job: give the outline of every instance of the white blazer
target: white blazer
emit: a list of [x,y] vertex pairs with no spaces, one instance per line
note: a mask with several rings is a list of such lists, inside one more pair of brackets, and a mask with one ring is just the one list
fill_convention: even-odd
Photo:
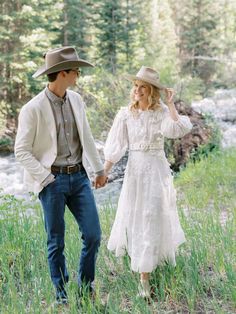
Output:
[[[54,162],[57,155],[57,140],[56,127],[54,117],[50,103],[45,93],[45,89],[21,108],[18,120],[18,129],[15,144],[15,153],[16,159],[24,166],[24,183],[28,191],[33,191],[34,193],[38,193],[44,188],[41,184],[44,180],[51,172],[51,166]],[[86,170],[86,161],[87,159],[94,172],[97,172],[103,170],[103,166],[96,148],[86,116],[84,108],[84,104],[80,95],[67,89],[68,96],[71,104],[79,134],[81,143],[83,149],[82,162]]]

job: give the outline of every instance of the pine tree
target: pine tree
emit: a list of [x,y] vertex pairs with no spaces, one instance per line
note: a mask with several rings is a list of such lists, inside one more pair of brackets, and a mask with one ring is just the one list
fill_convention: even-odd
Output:
[[134,0],[126,0],[122,2],[123,14],[123,32],[121,40],[119,44],[120,50],[121,52],[119,61],[122,63],[124,70],[130,71],[135,64],[136,55],[135,54],[137,48],[142,44],[142,40],[141,42],[139,34],[141,30],[142,31],[141,27],[140,18],[139,18],[142,11],[142,2]]
[[136,57],[136,50],[138,46],[144,44],[139,42],[140,24],[140,18],[139,18],[142,7],[139,0],[125,0],[121,1],[109,0],[103,1],[96,1],[96,5],[95,8],[96,12],[94,20],[94,24],[96,27],[96,37],[97,57],[102,65],[107,69],[115,74],[120,67],[123,70],[129,69],[134,65]]
[[1,95],[0,94],[1,102],[1,111],[8,116],[10,116],[10,109],[8,104],[14,102],[15,100],[20,98],[21,92],[21,84],[18,79],[19,76],[15,74],[15,69],[14,64],[20,61],[17,57],[17,52],[21,46],[19,35],[23,35],[24,31],[22,28],[21,34],[18,33],[19,25],[24,26],[26,19],[20,15],[20,13],[22,6],[19,1],[1,1],[0,8],[1,13],[0,20],[1,29],[0,30],[1,37],[0,56],[0,73]]
[[57,31],[58,25],[54,23],[57,18],[59,9],[58,5],[50,4],[48,0],[42,0],[39,5],[37,1],[24,0],[10,1],[0,1],[0,9],[1,13],[0,20],[0,36],[1,41],[0,52],[0,82],[1,86],[0,99],[1,97],[0,112],[9,119],[16,116],[18,108],[22,106],[36,89],[36,83],[34,84],[31,76],[34,71],[40,65],[34,63],[37,57],[40,64],[42,64],[42,55],[44,51],[50,47],[57,36]]
[[98,50],[99,56],[98,56],[105,68],[111,70],[112,73],[116,73],[117,67],[117,61],[119,49],[119,42],[122,38],[123,32],[123,24],[122,26],[123,19],[122,8],[120,2],[113,0],[105,0],[99,4],[98,9],[97,21],[96,26],[98,30],[97,36],[98,40]]
[[236,2],[228,0],[220,0],[219,2],[221,14],[219,19],[217,22],[217,35],[216,43],[220,50],[219,62],[217,64],[217,75],[215,85],[226,88],[227,86],[234,87],[236,83],[235,73],[236,69]]
[[179,5],[174,3],[177,20],[179,35],[179,49],[181,64],[181,68],[183,73],[192,75],[194,77],[199,77],[207,84],[216,70],[214,62],[209,62],[209,58],[215,55],[218,49],[215,39],[216,39],[218,35],[216,30],[217,28],[218,14],[217,5],[209,0],[195,0],[189,1],[185,0]]
[[[146,51],[147,51],[146,59],[149,64],[154,67],[164,75],[173,77],[178,71],[178,65],[177,54],[178,56],[177,41],[178,39],[175,32],[174,26],[175,26],[172,18],[173,12],[168,2],[169,1],[152,0],[149,5],[148,9],[150,13],[146,16],[150,16],[149,21],[149,27],[147,31],[149,35],[149,41],[147,45]],[[168,80],[170,78],[166,77],[164,78]]]
[[92,42],[92,33],[91,35],[93,25],[92,24],[92,17],[93,1],[87,0],[80,1],[76,0],[63,0],[63,9],[61,18],[63,25],[61,36],[61,41],[62,45],[69,45],[78,47],[79,54],[81,58],[88,58],[89,52],[91,48]]

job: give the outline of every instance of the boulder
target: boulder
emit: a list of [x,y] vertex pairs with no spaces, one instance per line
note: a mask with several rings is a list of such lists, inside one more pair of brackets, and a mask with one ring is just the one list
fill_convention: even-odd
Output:
[[178,171],[182,165],[183,167],[189,159],[191,155],[197,155],[197,151],[200,147],[204,147],[205,145],[209,145],[209,150],[214,149],[212,148],[220,143],[214,143],[213,138],[215,134],[215,127],[214,123],[208,123],[204,115],[196,111],[191,107],[180,100],[175,103],[176,108],[180,115],[187,115],[190,119],[193,125],[192,131],[180,139],[170,140],[166,140],[165,151],[171,165],[171,167],[174,171]]

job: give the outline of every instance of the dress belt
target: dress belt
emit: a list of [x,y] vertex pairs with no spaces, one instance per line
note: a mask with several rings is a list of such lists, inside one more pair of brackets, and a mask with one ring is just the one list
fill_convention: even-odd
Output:
[[157,150],[163,150],[164,148],[163,144],[154,144],[142,143],[139,143],[135,144],[130,144],[129,146],[129,150],[134,151],[140,151]]
[[80,172],[83,168],[84,170],[82,163],[80,163],[75,165],[61,166],[51,166],[51,169],[52,173],[68,174],[72,174],[78,172]]

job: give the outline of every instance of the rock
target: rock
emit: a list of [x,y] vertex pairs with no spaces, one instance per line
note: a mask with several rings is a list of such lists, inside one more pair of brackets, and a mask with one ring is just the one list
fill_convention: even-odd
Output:
[[180,115],[188,115],[193,125],[192,131],[183,137],[184,138],[173,140],[167,140],[165,148],[166,154],[171,164],[171,168],[175,171],[179,170],[181,166],[185,165],[189,158],[192,153],[196,151],[199,146],[205,145],[211,142],[213,136],[214,130],[213,126],[207,124],[204,115],[196,111],[191,107],[187,105],[182,101],[177,101],[175,104]]

